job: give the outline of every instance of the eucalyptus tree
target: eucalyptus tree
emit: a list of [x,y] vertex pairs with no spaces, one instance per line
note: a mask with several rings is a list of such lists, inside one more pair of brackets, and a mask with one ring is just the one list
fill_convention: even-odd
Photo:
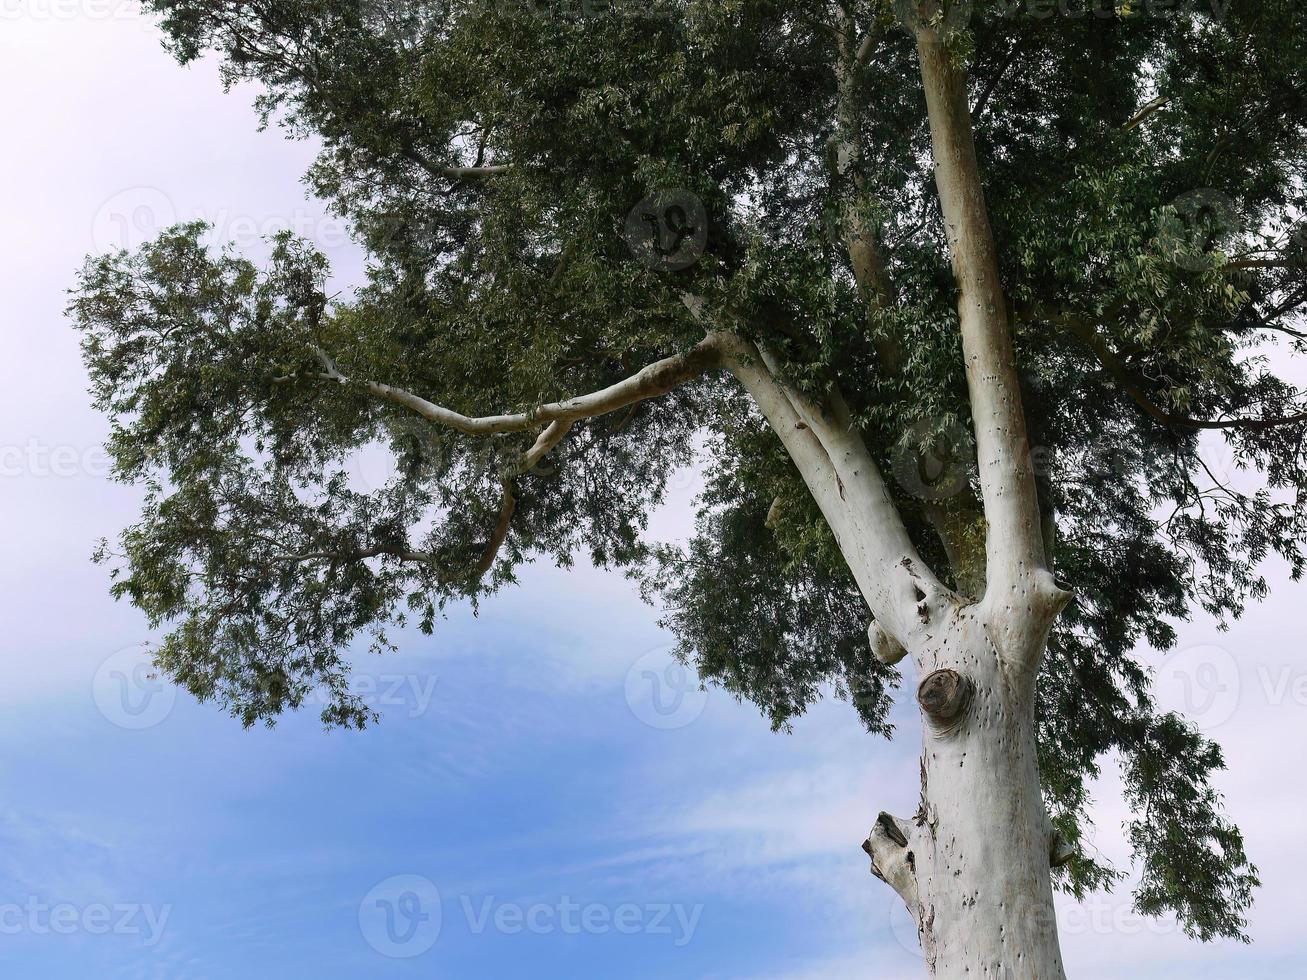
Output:
[[[344,648],[406,622],[431,632],[446,608],[507,587],[524,560],[587,558],[638,577],[701,676],[754,703],[780,729],[826,692],[848,699],[870,733],[889,734],[885,715],[907,657],[922,715],[921,802],[916,814],[869,814],[871,869],[903,898],[935,977],[1063,977],[1052,890],[1104,888],[1124,876],[1084,847],[1089,785],[1108,754],[1121,761],[1140,910],[1177,916],[1194,937],[1241,936],[1257,874],[1211,783],[1220,748],[1151,698],[1147,649],[1165,650],[1192,609],[1229,619],[1266,590],[1260,564],[1277,555],[1301,573],[1305,480],[1302,396],[1281,369],[1303,350],[1303,198],[1307,9],[1297,0],[1212,4],[776,2],[447,0],[152,0],[168,45],[183,64],[216,51],[226,83],[258,82],[262,118],[321,145],[307,183],[355,228],[370,257],[365,283],[348,295],[327,295],[327,262],[309,243],[281,235],[263,269],[186,224],[139,248],[89,259],[70,301],[120,478],[148,489],[141,518],[100,555],[114,566],[115,590],[168,630],[156,662],[173,680],[251,724],[270,721],[325,684],[327,724],[363,727],[373,716],[350,692]],[[695,463],[708,474],[694,536],[684,547],[646,540],[646,520],[675,468]],[[348,479],[348,459],[378,441],[394,451],[395,477],[369,490]],[[1241,490],[1203,454],[1215,443],[1262,485]]]

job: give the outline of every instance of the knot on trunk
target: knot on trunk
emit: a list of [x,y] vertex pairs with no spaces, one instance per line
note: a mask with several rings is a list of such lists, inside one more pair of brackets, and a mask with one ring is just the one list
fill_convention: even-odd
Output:
[[937,729],[950,729],[956,726],[961,719],[970,700],[971,682],[954,670],[945,668],[931,672],[920,683],[917,690],[917,699],[923,711]]

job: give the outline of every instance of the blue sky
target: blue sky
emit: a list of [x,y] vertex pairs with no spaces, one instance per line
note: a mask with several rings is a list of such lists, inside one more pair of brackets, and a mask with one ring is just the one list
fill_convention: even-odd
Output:
[[[864,736],[846,705],[829,701],[783,736],[718,690],[699,695],[668,671],[667,638],[627,581],[590,570],[529,569],[520,588],[484,605],[479,619],[458,609],[434,638],[402,635],[399,656],[358,658],[359,682],[385,716],[365,733],[323,733],[314,711],[254,731],[153,681],[139,669],[148,631],[132,608],[109,602],[105,572],[88,561],[94,541],[132,519],[138,494],[103,479],[103,421],[90,411],[74,335],[62,317],[63,292],[84,253],[135,239],[172,220],[204,216],[256,256],[261,235],[289,226],[320,243],[344,286],[358,280],[359,256],[298,183],[312,149],[257,130],[248,90],[222,96],[213,64],[178,69],[127,3],[37,2],[0,11],[1,179],[0,513],[5,519],[0,585],[6,642],[0,673],[0,978],[481,978],[674,977],[728,980],[920,977],[924,972],[906,921],[857,848],[876,812],[914,809],[916,754],[912,713],[896,708],[904,736],[891,744]],[[1155,657],[1163,699],[1192,709],[1226,747],[1232,770],[1221,782],[1265,879],[1249,946],[1191,944],[1169,922],[1149,923],[1130,913],[1128,891],[1061,908],[1066,958],[1073,977],[1281,977],[1301,961],[1300,766],[1307,701],[1299,590],[1273,571],[1274,597],[1224,635],[1204,620],[1184,627],[1178,653]],[[1095,845],[1110,857],[1125,858],[1111,766],[1103,781]],[[696,477],[685,472],[654,530],[667,538],[685,532]],[[383,462],[361,459],[357,477],[366,482]]]

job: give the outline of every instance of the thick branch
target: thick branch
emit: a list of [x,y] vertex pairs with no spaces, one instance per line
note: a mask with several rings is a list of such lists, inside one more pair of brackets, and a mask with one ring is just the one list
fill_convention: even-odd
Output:
[[[440,577],[445,583],[463,579],[478,581],[492,566],[507,536],[516,507],[515,479],[531,470],[565,437],[573,424],[569,422],[555,422],[542,431],[533,446],[500,476],[502,494],[498,518],[490,538],[477,561],[467,572],[443,572]],[[403,561],[434,565],[440,562],[434,554],[391,546],[377,545],[372,547],[337,551],[316,551],[287,556],[285,560],[299,562],[314,560],[358,561],[374,557],[393,557]]]
[[470,579],[480,580],[493,564],[508,534],[517,503],[513,480],[505,479],[501,481],[502,493],[500,509],[497,521],[490,538],[481,555],[469,574]]
[[[533,412],[471,418],[436,404],[406,390],[374,381],[361,382],[364,389],[373,395],[410,409],[430,421],[473,435],[489,435],[522,431],[547,423],[531,448],[500,477],[502,493],[498,519],[485,548],[466,578],[480,579],[493,564],[507,537],[516,508],[515,478],[529,471],[564,438],[576,420],[599,416],[665,393],[720,363],[719,337],[710,336],[689,351],[660,360],[624,380],[599,391],[539,407]],[[339,560],[357,560],[384,554],[412,561],[435,562],[434,555],[383,548],[341,553],[316,553],[296,558],[331,558]],[[324,371],[314,377],[343,384],[351,383],[322,348],[312,348]]]
[[478,580],[489,570],[506,540],[517,505],[515,479],[534,468],[569,432],[573,424],[569,421],[555,421],[543,430],[533,445],[510,470],[501,477],[502,495],[499,516],[491,537],[471,573],[471,577]]
[[842,220],[845,243],[860,292],[873,310],[891,305],[893,291],[879,237],[879,230],[867,216],[870,194],[863,168],[861,124],[863,109],[857,82],[860,68],[878,33],[874,25],[855,51],[855,25],[853,19],[843,7],[837,4],[838,54],[836,68],[838,119],[834,138],[836,177],[852,185],[844,193]]
[[979,599],[983,593],[985,582],[985,522],[977,504],[969,493],[944,503],[924,502],[921,511],[935,530],[944,549],[955,579],[955,589],[969,599]]
[[[489,539],[477,561],[466,573],[442,573],[441,580],[448,582],[464,579],[479,581],[493,564],[507,537],[517,503],[515,488],[516,478],[532,470],[568,433],[574,424],[570,421],[554,421],[542,431],[531,448],[501,474],[500,481],[502,493],[497,521]],[[290,556],[286,559],[297,562],[318,559],[341,561],[357,561],[373,557],[388,556],[407,561],[433,565],[438,564],[437,557],[429,553],[387,546],[374,547],[344,551],[319,551]],[[328,357],[318,349],[317,353],[327,367],[327,376],[335,380],[344,380]]]
[[1054,831],[1050,835],[1049,859],[1051,867],[1056,868],[1065,866],[1077,856],[1078,852],[1074,846],[1062,839],[1058,833]]
[[723,349],[724,363],[742,383],[784,445],[821,510],[879,627],[886,635],[886,656],[897,647],[908,647],[928,626],[947,591],[918,555],[880,473],[857,432],[811,402],[768,367],[766,356],[752,343],[735,336]]
[[988,527],[986,543],[987,593],[994,588],[993,602],[1011,603],[1012,593],[1033,590],[1053,603],[1057,591],[1046,568],[1037,493],[1011,335],[999,273],[997,254],[980,179],[964,73],[953,64],[952,57],[939,35],[929,28],[918,31],[918,51],[927,103],[938,187],[959,295],[959,316],[971,408],[975,427],[980,484]]

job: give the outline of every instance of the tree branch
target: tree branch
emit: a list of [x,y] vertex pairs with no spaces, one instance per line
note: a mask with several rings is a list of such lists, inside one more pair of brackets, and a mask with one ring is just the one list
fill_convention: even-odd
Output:
[[767,357],[754,343],[730,334],[730,341],[723,344],[723,361],[748,392],[782,442],[834,534],[852,574],[884,638],[879,647],[889,657],[897,648],[920,648],[919,641],[952,595],[920,558],[878,469],[857,432],[815,405],[793,387],[782,382],[767,364]]
[[438,168],[438,172],[444,176],[459,180],[484,177],[503,173],[511,170],[511,164],[494,164],[490,165],[445,167]]
[[1001,81],[1014,64],[1028,41],[1032,39],[1033,35],[1026,34],[1015,39],[1005,58],[978,97],[971,111],[973,119],[981,119],[987,110],[989,102]]
[[986,539],[987,600],[1010,607],[1015,599],[1024,607],[1031,605],[1022,595],[1039,600],[1040,614],[1011,637],[1014,648],[1041,649],[1045,625],[1038,622],[1066,602],[1047,569],[1038,500],[1013,345],[995,245],[980,178],[964,73],[953,64],[952,55],[937,32],[925,27],[917,32],[917,47],[927,103],[937,184],[959,293],[958,308],[970,403],[975,429],[980,483],[988,529]]
[[1208,420],[1197,419],[1169,412],[1154,403],[1135,382],[1125,364],[1103,339],[1093,325],[1079,317],[1063,315],[1045,318],[1064,326],[1085,343],[1126,393],[1151,419],[1165,426],[1208,430],[1241,429],[1251,431],[1260,431],[1280,426],[1307,423],[1307,411],[1288,416],[1260,418],[1239,418]]
[[873,24],[858,49],[854,48],[856,28],[852,17],[841,5],[836,4],[838,55],[835,68],[837,87],[837,123],[834,137],[836,180],[851,182],[853,193],[845,193],[842,211],[845,244],[860,292],[872,310],[889,306],[893,298],[893,290],[879,238],[879,230],[865,215],[870,198],[866,177],[862,171],[863,161],[861,125],[862,110],[857,81],[864,55],[879,35]]
[[[502,496],[496,524],[488,541],[477,561],[467,573],[442,572],[440,579],[446,583],[463,579],[479,581],[493,564],[507,537],[516,508],[515,479],[533,469],[572,429],[572,422],[554,422],[542,431],[533,446],[500,476]],[[358,561],[373,557],[389,556],[405,561],[434,565],[439,563],[438,557],[430,553],[383,545],[376,545],[371,547],[341,551],[316,551],[287,556],[284,560],[299,562],[320,559],[339,561]]]
[[336,551],[320,550],[288,555],[278,560],[293,562],[302,562],[314,560],[358,561],[374,557],[393,557],[400,560],[435,565],[439,559],[429,553],[388,546],[377,545],[371,547]]
[[881,812],[861,847],[871,860],[871,872],[896,890],[916,919],[918,896],[915,861],[910,845],[914,832],[910,821],[895,817],[885,812]]
[[1174,101],[1179,96],[1173,95],[1158,97],[1145,104],[1122,127],[1125,132],[1135,129],[1150,117]]
[[1222,270],[1260,269],[1296,269],[1303,265],[1302,261],[1295,262],[1271,259],[1241,259],[1229,262],[1222,266]]
[[[361,382],[363,389],[380,398],[405,407],[431,421],[471,435],[490,435],[524,431],[542,423],[548,423],[531,448],[500,479],[502,494],[497,522],[484,551],[467,577],[479,579],[490,569],[508,534],[517,503],[514,480],[529,471],[566,436],[576,420],[599,416],[665,393],[720,364],[720,338],[712,334],[689,351],[657,361],[628,378],[599,391],[560,402],[546,404],[531,412],[478,417],[464,416],[398,387],[372,381]],[[349,560],[388,554],[408,560],[434,562],[434,556],[385,548],[358,551],[348,554],[317,553],[305,556]],[[325,351],[315,346],[310,348],[323,367],[323,372],[310,376],[344,385],[352,383]]]
[[[403,406],[432,421],[471,435],[490,435],[524,431],[543,423],[573,422],[610,413],[633,403],[662,395],[720,364],[719,339],[709,336],[687,352],[670,356],[647,366],[632,376],[596,392],[540,406],[533,411],[480,417],[469,417],[436,404],[406,390],[374,381],[359,382],[365,390],[378,397]],[[314,376],[347,385],[352,380],[340,372],[332,359],[321,348],[312,350],[324,366],[324,373]]]
[[490,538],[481,556],[471,572],[471,577],[478,580],[489,570],[506,540],[517,505],[515,478],[530,471],[565,437],[574,424],[569,421],[555,421],[542,431],[533,445],[520,459],[516,465],[501,477],[502,496],[498,520]]

